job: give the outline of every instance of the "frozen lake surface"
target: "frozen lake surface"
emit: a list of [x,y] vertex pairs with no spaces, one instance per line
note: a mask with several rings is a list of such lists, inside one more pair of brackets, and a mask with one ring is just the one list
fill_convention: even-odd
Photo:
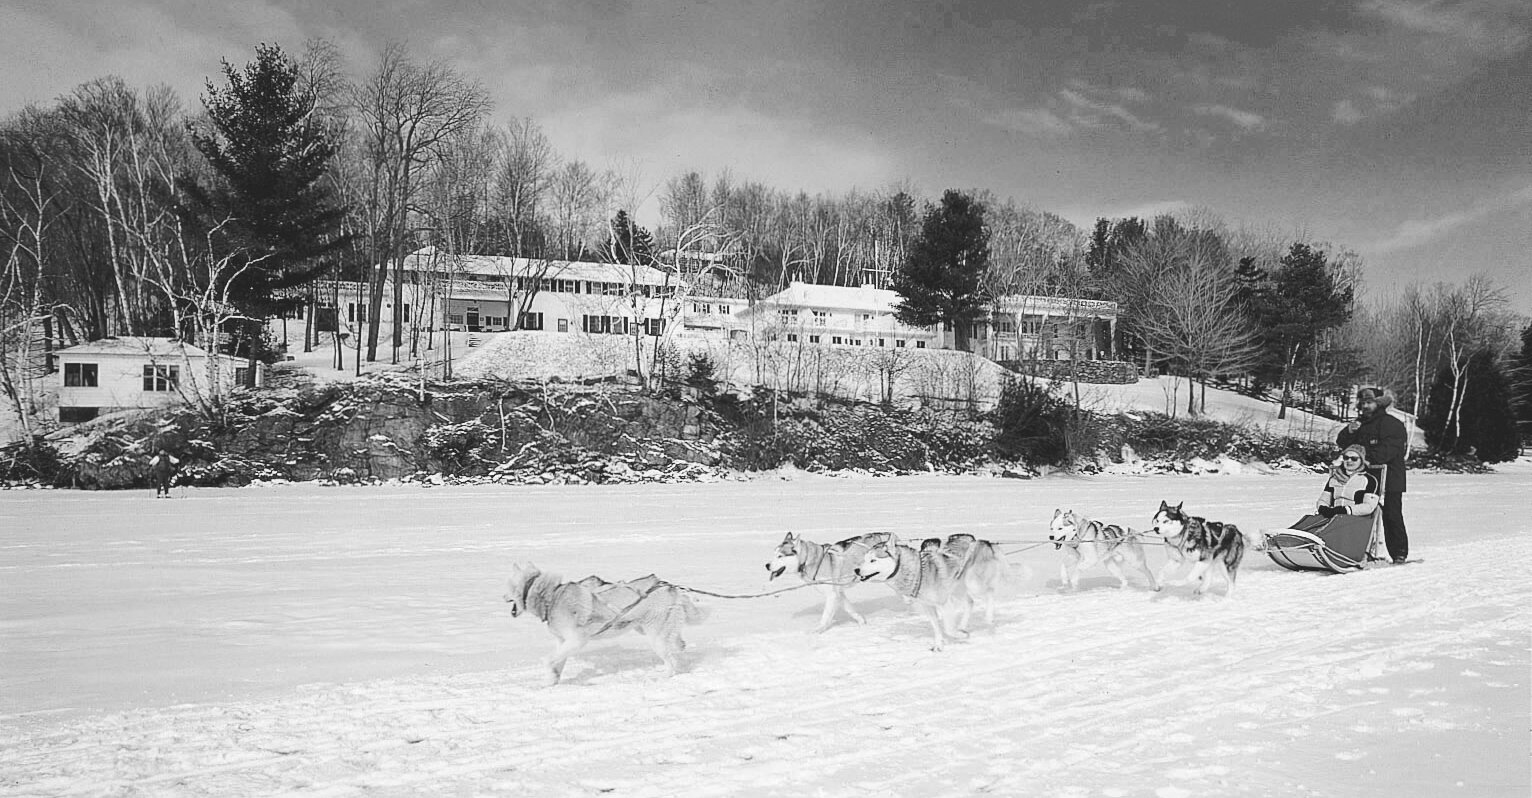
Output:
[[[1248,553],[1236,596],[1191,597],[1189,587],[1120,590],[1103,570],[1088,572],[1079,592],[1061,592],[1054,549],[1018,545],[1042,539],[1055,506],[1141,527],[1163,498],[1247,529],[1284,526],[1310,505],[1323,476],[1055,477],[1024,481],[955,477],[840,479],[813,476],[698,485],[417,488],[278,487],[185,491],[162,501],[148,493],[0,492],[0,795],[801,795],[1270,796],[1527,795],[1532,668],[1532,526],[1524,509],[1532,478],[1524,463],[1487,476],[1412,474],[1406,507],[1417,564],[1334,577],[1281,571],[1259,552]],[[689,630],[682,674],[665,679],[644,640],[633,635],[595,643],[571,659],[562,686],[541,686],[552,637],[534,618],[512,619],[502,599],[510,563],[527,560],[566,577],[630,578],[652,572],[671,582],[729,594],[762,591],[768,552],[789,529],[823,542],[879,530],[916,538],[966,532],[1003,542],[1027,577],[969,640],[930,652],[928,627],[883,585],[858,585],[850,594],[870,620],[813,634],[822,600],[813,589],[747,601],[699,597],[710,617]]]

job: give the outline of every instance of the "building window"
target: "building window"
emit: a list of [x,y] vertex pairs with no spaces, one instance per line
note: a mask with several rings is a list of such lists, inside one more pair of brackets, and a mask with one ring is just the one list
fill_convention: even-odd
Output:
[[896,339],[895,344],[896,348],[902,348],[906,347],[907,341],[904,339]]
[[842,345],[844,340],[842,336],[832,336],[832,345]]
[[519,326],[521,330],[544,330],[542,312],[522,312],[519,318]]
[[799,338],[798,334],[794,333],[788,333],[786,336],[787,341],[792,342],[798,342]]
[[817,326],[824,326],[827,324],[829,313],[826,311],[813,310],[812,313],[812,323]]
[[624,334],[628,333],[627,321],[626,317],[619,317],[595,315],[584,315],[582,321],[583,331],[587,333],[602,334]]
[[464,315],[460,313],[449,313],[447,316],[447,321],[449,325],[460,326],[464,324]]
[[819,344],[821,341],[821,335],[809,335],[809,342],[813,344]]
[[779,320],[782,324],[787,325],[796,323],[798,318],[798,309],[779,309]]
[[1044,324],[1040,321],[1025,321],[1020,323],[1020,333],[1028,335],[1038,335],[1042,334]]
[[726,316],[730,314],[729,305],[720,302],[717,306],[717,311],[718,315]]
[[367,323],[367,308],[366,304],[353,303],[348,303],[347,319],[349,323],[363,324]]
[[69,407],[59,406],[59,421],[62,423],[79,423],[92,420],[97,417],[100,408],[94,407]]
[[249,367],[236,367],[234,373],[233,384],[237,387],[242,387],[246,385],[249,375]]
[[916,349],[922,349],[926,348],[926,342],[922,340],[918,340],[916,343]]
[[557,322],[557,331],[561,333],[567,333],[569,326],[569,320],[560,317]]
[[98,364],[92,363],[66,363],[64,367],[64,383],[66,387],[98,387]]
[[644,321],[644,334],[653,337],[657,337],[663,334],[665,326],[665,320],[662,318],[646,318]]
[[175,389],[178,384],[179,366],[151,365],[143,366],[143,391],[148,392],[167,392]]
[[886,347],[886,339],[880,337],[877,341],[877,347]]
[[693,303],[693,312],[700,314],[712,314],[712,307],[710,304],[702,303]]

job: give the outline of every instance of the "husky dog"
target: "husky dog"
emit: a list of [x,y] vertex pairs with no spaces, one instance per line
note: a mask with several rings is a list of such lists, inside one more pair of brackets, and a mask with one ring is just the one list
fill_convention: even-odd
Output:
[[979,539],[970,534],[958,533],[949,536],[940,550],[949,561],[954,563],[962,583],[964,600],[959,606],[957,630],[962,633],[968,632],[970,618],[976,601],[984,602],[986,623],[993,627],[995,597],[1013,582],[1014,575],[1008,562],[990,541]]
[[768,582],[780,576],[790,568],[806,583],[818,584],[826,597],[823,612],[816,632],[823,632],[832,625],[837,608],[843,608],[857,624],[865,624],[866,620],[854,607],[845,594],[846,587],[856,582],[855,570],[872,545],[886,541],[890,536],[886,533],[874,533],[846,539],[833,544],[816,543],[789,532],[777,546],[771,559],[765,564]]
[[512,617],[527,613],[546,622],[550,631],[559,641],[548,662],[552,684],[557,684],[568,657],[583,647],[592,639],[615,635],[630,629],[647,636],[655,652],[662,659],[668,675],[677,673],[679,654],[686,647],[681,635],[683,625],[701,622],[703,615],[684,590],[651,575],[625,582],[608,582],[594,576],[575,582],[561,582],[557,576],[544,573],[533,564],[522,565],[513,563],[506,600],[511,605]]
[[908,603],[914,605],[931,625],[934,639],[932,651],[940,651],[947,640],[966,636],[967,632],[952,630],[947,620],[953,609],[969,602],[958,565],[942,550],[941,541],[934,539],[925,541],[920,550],[901,544],[891,535],[889,540],[872,545],[854,572],[861,581],[877,579],[886,583]]
[[1205,592],[1212,586],[1212,571],[1220,572],[1227,586],[1226,596],[1232,596],[1238,569],[1244,553],[1245,537],[1234,524],[1211,521],[1186,514],[1183,509],[1184,502],[1174,506],[1163,501],[1153,517],[1154,531],[1165,539],[1170,557],[1160,574],[1162,584],[1172,568],[1195,557],[1196,562],[1188,577],[1177,585],[1197,580],[1196,596]]
[[1101,564],[1119,581],[1119,588],[1127,587],[1128,581],[1123,569],[1123,565],[1129,565],[1147,576],[1151,589],[1159,591],[1159,583],[1148,565],[1145,551],[1133,529],[1089,519],[1075,511],[1056,510],[1050,525],[1048,539],[1064,554],[1065,560],[1060,567],[1061,583],[1072,589],[1078,589],[1080,571]]

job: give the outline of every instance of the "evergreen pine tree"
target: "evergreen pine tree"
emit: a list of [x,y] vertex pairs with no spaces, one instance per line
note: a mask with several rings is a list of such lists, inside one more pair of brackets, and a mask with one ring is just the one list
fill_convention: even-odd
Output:
[[1520,337],[1522,345],[1519,353],[1513,360],[1513,367],[1508,375],[1511,388],[1511,402],[1519,423],[1520,439],[1523,444],[1532,444],[1532,323],[1522,330]]
[[655,262],[653,239],[649,231],[633,222],[625,210],[619,210],[610,224],[608,241],[605,255],[611,262],[629,265],[645,265]]
[[302,302],[290,289],[312,282],[330,265],[326,258],[348,243],[338,231],[345,209],[337,204],[323,179],[338,146],[314,112],[315,99],[301,91],[298,66],[275,45],[258,45],[256,59],[238,71],[225,60],[222,66],[227,85],[220,88],[209,81],[203,101],[212,129],[192,130],[193,143],[216,174],[211,181],[181,180],[187,217],[213,233],[214,258],[231,257],[239,266],[229,285],[231,301],[253,321],[245,335],[253,359],[262,321]]
[[923,219],[920,232],[911,243],[907,256],[894,277],[892,287],[901,296],[894,313],[899,322],[915,326],[931,326],[941,323],[951,324],[957,348],[966,351],[971,325],[981,317],[990,300],[982,281],[989,261],[989,232],[984,225],[984,206],[972,197],[956,190],[946,190],[938,206],[929,208]]
[[1493,355],[1486,351],[1475,355],[1469,360],[1458,429],[1454,430],[1446,423],[1452,394],[1452,375],[1450,369],[1441,369],[1429,393],[1425,412],[1419,420],[1428,444],[1442,453],[1461,455],[1472,454],[1485,463],[1504,462],[1515,458],[1519,451],[1516,418],[1511,406],[1511,386]]

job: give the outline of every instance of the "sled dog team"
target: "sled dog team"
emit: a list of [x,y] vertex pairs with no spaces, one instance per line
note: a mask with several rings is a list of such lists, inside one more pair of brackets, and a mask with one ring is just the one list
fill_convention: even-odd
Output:
[[[788,532],[765,565],[768,582],[791,571],[805,584],[815,585],[825,593],[825,603],[816,632],[826,631],[842,608],[858,625],[866,622],[846,595],[846,588],[860,582],[882,581],[931,624],[934,651],[940,651],[946,641],[966,638],[975,605],[983,604],[986,623],[993,624],[995,600],[1015,577],[995,543],[966,534],[926,539],[914,547],[890,533],[871,533],[831,543],[818,543]],[[705,617],[685,589],[651,575],[624,582],[608,582],[595,576],[569,583],[528,563],[513,565],[506,596],[513,618],[525,613],[545,622],[558,642],[548,661],[550,684],[558,683],[567,659],[590,641],[632,630],[646,636],[670,676],[677,672],[684,625],[698,623]],[[1100,565],[1127,587],[1125,567],[1142,573],[1155,592],[1167,584],[1198,583],[1193,594],[1202,595],[1219,576],[1231,596],[1246,543],[1237,526],[1188,515],[1182,507],[1162,502],[1152,519],[1153,536],[1063,510],[1054,511],[1047,540],[1065,557],[1059,571],[1062,586],[1078,589],[1080,571]],[[1144,538],[1165,546],[1169,557],[1157,575],[1148,568]],[[1190,575],[1178,583],[1165,582],[1169,572],[1190,562]]]

